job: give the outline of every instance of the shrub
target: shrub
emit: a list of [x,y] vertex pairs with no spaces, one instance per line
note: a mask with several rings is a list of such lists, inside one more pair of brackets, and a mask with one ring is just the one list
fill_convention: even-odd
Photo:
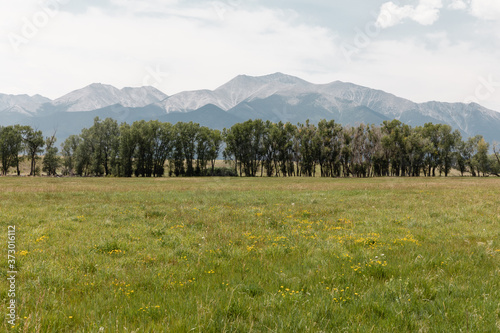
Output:
[[234,169],[225,167],[218,167],[214,169],[212,173],[212,169],[208,169],[204,172],[203,176],[222,177],[238,177],[237,173]]

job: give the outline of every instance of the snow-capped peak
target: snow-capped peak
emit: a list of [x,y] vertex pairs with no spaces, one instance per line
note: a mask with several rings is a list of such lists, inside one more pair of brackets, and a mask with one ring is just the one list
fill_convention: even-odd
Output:
[[68,112],[77,111],[90,111],[116,104],[120,104],[126,107],[141,107],[158,102],[168,97],[156,88],[150,87],[133,88],[127,87],[120,90],[112,86],[99,83],[93,83],[93,84],[71,92],[55,100],[52,105],[65,108]]
[[23,95],[10,95],[0,94],[0,111],[7,110],[10,112],[29,113],[34,113],[42,104],[52,101],[47,98],[40,95],[29,96],[25,94]]
[[240,75],[214,90],[215,91],[205,90],[182,92],[172,96],[158,104],[165,109],[167,113],[174,111],[189,111],[198,109],[208,104],[212,104],[226,111],[236,106],[244,101],[259,98],[266,98],[275,94],[281,94],[285,95],[292,90],[294,94],[309,91],[313,85],[299,78],[279,73],[269,75],[256,77],[244,75]]

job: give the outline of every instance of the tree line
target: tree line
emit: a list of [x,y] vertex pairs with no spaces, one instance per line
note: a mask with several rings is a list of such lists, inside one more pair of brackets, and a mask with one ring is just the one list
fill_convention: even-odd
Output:
[[[157,121],[137,121],[130,125],[126,123],[118,124],[116,120],[95,118],[93,126],[67,138],[61,145],[61,150],[57,149],[55,135],[44,138],[42,132],[27,126],[14,125],[0,128],[0,153],[3,175],[8,174],[10,168],[15,168],[19,176],[21,159],[30,160],[30,175],[36,175],[41,171],[36,162],[42,158],[42,171],[55,176],[60,169],[63,175],[91,176],[144,177],[183,176],[232,176],[331,177],[432,176],[441,175],[448,176],[454,167],[462,176],[468,172],[473,176],[500,175],[500,150],[494,145],[493,154],[489,155],[490,147],[481,135],[463,140],[459,130],[453,131],[449,125],[428,123],[423,126],[412,127],[397,120],[385,121],[379,126],[371,125],[343,126],[332,120],[322,120],[317,125],[307,121],[303,124],[275,123],[258,119],[236,124],[230,128],[222,131],[211,129],[192,122],[171,124]],[[230,168],[216,168],[216,161],[221,155]]]

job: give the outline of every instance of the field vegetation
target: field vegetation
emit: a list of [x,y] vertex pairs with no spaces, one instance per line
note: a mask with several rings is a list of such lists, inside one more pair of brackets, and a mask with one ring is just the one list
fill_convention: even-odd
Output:
[[[55,178],[1,177],[0,182],[0,223],[6,239],[8,225],[16,225],[17,289],[17,319],[14,327],[2,320],[0,331],[7,332],[421,332],[496,332],[500,330],[500,179],[467,177],[338,179],[324,178]],[[7,313],[7,261],[5,257],[0,268],[0,313]]]

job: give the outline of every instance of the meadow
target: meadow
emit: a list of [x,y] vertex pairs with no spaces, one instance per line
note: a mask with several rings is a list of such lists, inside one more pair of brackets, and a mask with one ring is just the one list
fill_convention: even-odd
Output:
[[3,332],[500,332],[500,179],[467,177],[342,179],[300,178],[170,178],[150,179],[1,177],[0,182],[0,219],[3,254],[0,270],[0,313],[8,313],[7,240],[8,226],[16,225],[17,319],[14,328],[4,319],[0,325]]

